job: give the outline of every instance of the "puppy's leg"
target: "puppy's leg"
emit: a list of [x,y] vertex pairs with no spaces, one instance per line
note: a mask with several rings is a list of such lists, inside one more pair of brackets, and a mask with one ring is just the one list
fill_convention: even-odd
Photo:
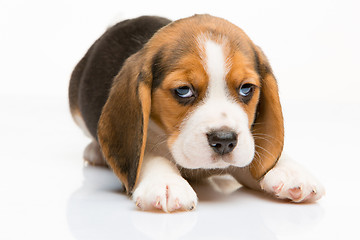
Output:
[[[72,110],[71,110],[73,118],[76,123],[86,136],[92,139],[92,141],[85,149],[83,153],[83,157],[85,161],[92,165],[101,166],[107,166],[107,164],[101,150],[99,145],[95,139],[91,135],[83,119],[80,112],[77,108],[77,106],[72,106]],[[76,103],[71,103],[74,104]]]
[[245,168],[233,175],[236,179],[248,187],[258,190],[260,189],[280,199],[289,199],[295,202],[315,201],[321,198],[325,193],[324,188],[320,182],[306,170],[306,169],[290,159],[286,156],[282,155],[277,164],[258,182],[253,179],[252,178],[249,171]]
[[85,149],[83,154],[84,160],[88,162],[89,164],[99,166],[107,166],[107,164],[104,158],[99,145],[94,139]]
[[138,207],[143,210],[161,209],[166,212],[171,212],[177,210],[190,210],[194,209],[197,203],[197,195],[189,184],[180,174],[179,170],[169,160],[162,157],[157,157],[145,155],[139,178],[139,182],[132,196],[133,199]]

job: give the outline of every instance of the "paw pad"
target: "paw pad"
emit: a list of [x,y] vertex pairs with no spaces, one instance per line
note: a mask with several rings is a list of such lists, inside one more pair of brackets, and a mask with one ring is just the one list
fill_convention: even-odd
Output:
[[158,209],[162,209],[162,206],[160,201],[161,201],[160,197],[159,195],[156,199],[156,200],[153,205],[154,207]]
[[273,191],[276,193],[274,194],[279,194],[281,191],[284,185],[283,183],[278,184],[280,185],[274,186],[273,187]]
[[299,187],[295,187],[288,190],[290,196],[292,200],[296,202],[301,200],[302,196],[302,190],[301,186]]

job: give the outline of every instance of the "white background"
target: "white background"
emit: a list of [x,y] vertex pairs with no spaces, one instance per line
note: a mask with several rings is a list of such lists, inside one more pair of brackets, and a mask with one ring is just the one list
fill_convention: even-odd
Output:
[[[360,3],[356,1],[195,1],[104,1],[74,0],[52,1],[32,1],[0,0],[0,239],[220,239],[332,239],[360,239],[358,217],[360,213],[359,200],[360,136]],[[196,13],[209,13],[229,20],[244,29],[253,41],[262,48],[268,57],[278,80],[286,127],[286,151],[295,159],[310,169],[326,185],[327,195],[316,204],[301,205],[278,202],[243,188],[228,196],[213,192],[206,186],[196,186],[200,200],[198,209],[192,213],[164,214],[139,212],[123,193],[119,192],[120,184],[109,170],[83,166],[82,152],[88,141],[72,122],[68,109],[67,94],[68,81],[73,68],[89,47],[112,22],[141,15],[159,15],[175,20]]]

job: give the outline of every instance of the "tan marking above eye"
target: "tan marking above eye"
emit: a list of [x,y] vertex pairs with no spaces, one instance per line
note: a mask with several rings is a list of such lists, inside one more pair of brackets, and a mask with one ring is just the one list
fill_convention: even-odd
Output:
[[185,73],[184,75],[184,71],[174,71],[176,72],[172,72],[167,76],[166,76],[162,84],[162,89],[172,89],[177,88],[182,86],[186,86],[190,85],[188,81],[186,80],[187,78]]
[[207,87],[208,81],[206,76],[203,72],[199,71],[196,69],[182,69],[184,70],[179,70],[172,72],[167,76],[165,78],[162,84],[161,90],[170,92],[174,89],[187,86],[188,87],[189,87],[194,91],[197,98],[201,98],[205,95]]
[[[205,95],[208,82],[206,74],[201,66],[199,57],[194,55],[186,55],[180,60],[175,69],[171,69],[168,75],[164,79],[160,87],[153,92],[152,103],[152,116],[158,124],[159,124],[171,135],[178,131],[180,125],[187,115],[192,109],[196,107],[196,101],[203,98]],[[184,86],[191,87],[196,93],[197,98],[194,105],[183,105],[177,101],[177,100],[173,95],[173,90]]]
[[255,78],[247,78],[242,80],[241,83],[241,84],[238,85],[241,86],[245,84],[251,84],[257,87],[259,87],[259,81],[257,77]]

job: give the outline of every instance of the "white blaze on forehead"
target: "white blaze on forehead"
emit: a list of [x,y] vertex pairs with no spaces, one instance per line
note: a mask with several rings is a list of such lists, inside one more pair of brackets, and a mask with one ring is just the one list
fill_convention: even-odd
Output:
[[226,68],[226,60],[224,54],[223,46],[211,40],[207,40],[205,43],[205,57],[204,62],[207,73],[209,78],[208,93],[208,98],[215,99],[222,98],[226,98],[227,94],[225,77],[228,71]]

